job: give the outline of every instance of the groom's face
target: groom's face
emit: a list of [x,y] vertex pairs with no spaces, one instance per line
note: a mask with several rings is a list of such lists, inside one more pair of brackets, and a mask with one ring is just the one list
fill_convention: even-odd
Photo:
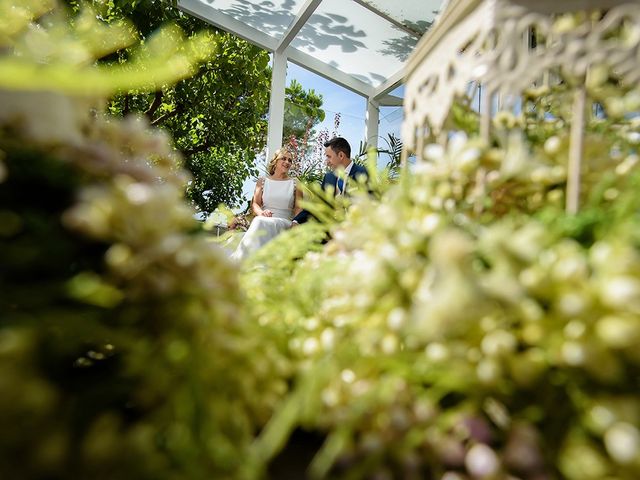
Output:
[[325,152],[327,166],[333,171],[342,164],[340,153],[342,152],[336,152],[330,147],[326,147]]

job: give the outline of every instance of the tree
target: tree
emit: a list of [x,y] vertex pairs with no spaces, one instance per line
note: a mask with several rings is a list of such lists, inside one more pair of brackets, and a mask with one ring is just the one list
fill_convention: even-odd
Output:
[[[108,104],[109,112],[116,115],[144,114],[152,125],[165,129],[173,137],[175,145],[183,154],[186,168],[194,175],[185,193],[199,210],[209,213],[221,203],[236,207],[241,199],[243,183],[248,177],[259,174],[254,160],[266,145],[267,117],[271,76],[268,52],[230,34],[219,31],[201,20],[183,13],[165,0],[112,0],[108,2],[95,2],[103,20],[109,22],[124,16],[131,20],[143,40],[150,38],[161,25],[170,22],[177,24],[188,37],[206,30],[215,40],[218,47],[207,63],[202,63],[194,76],[155,92],[127,91],[113,97]],[[322,98],[312,90],[306,91],[294,80],[286,92],[285,142],[293,135],[303,144],[308,141],[314,125],[323,120]],[[102,61],[120,61],[129,55],[125,51]],[[77,9],[79,0],[67,0],[68,4]]]
[[304,181],[312,182],[320,178],[323,167],[323,155],[318,155],[317,143],[323,141],[313,128],[325,118],[325,113],[322,109],[323,99],[322,95],[316,93],[313,89],[305,91],[300,83],[294,79],[286,89],[285,94],[285,105],[283,139],[283,144],[288,144],[294,154],[295,160],[293,167],[293,174]]
[[138,92],[127,92],[113,98],[109,104],[110,113],[124,115],[134,112],[144,113],[152,124],[168,131],[174,139],[175,145],[184,154],[185,164],[194,177],[187,190],[187,195],[197,208],[209,213],[221,203],[235,205],[240,200],[244,179],[256,174],[255,157],[263,147],[265,141],[270,79],[269,58],[267,52],[227,33],[220,32],[200,20],[184,14],[164,2],[151,0],[140,2],[123,1],[115,3],[114,10],[131,19],[144,38],[148,37],[164,22],[173,21],[189,36],[204,29],[216,38],[217,48],[212,58],[201,66],[195,75],[172,86],[152,93]]
[[[92,2],[102,20],[109,23],[124,16],[131,21],[145,43],[167,21],[176,24],[188,38],[204,31],[215,40],[216,50],[205,63],[201,64],[193,76],[171,86],[165,86],[155,92],[141,91],[124,91],[110,99],[107,108],[111,114],[122,116],[135,113],[145,115],[151,124],[165,130],[173,137],[175,146],[184,155],[185,165],[194,177],[188,186],[186,194],[199,210],[210,212],[221,203],[236,205],[241,198],[243,181],[256,173],[255,158],[265,145],[270,81],[269,57],[267,52],[230,34],[219,31],[201,20],[183,13],[166,0],[111,0],[107,2]],[[122,62],[131,54],[125,50],[100,60],[104,62]],[[79,10],[79,0],[66,0],[73,10]]]
[[310,138],[314,135],[313,127],[325,119],[325,113],[322,109],[323,101],[322,95],[316,93],[313,89],[306,91],[298,81],[294,79],[286,89],[285,94],[284,135],[285,140],[293,136],[298,139],[302,139],[306,137]]

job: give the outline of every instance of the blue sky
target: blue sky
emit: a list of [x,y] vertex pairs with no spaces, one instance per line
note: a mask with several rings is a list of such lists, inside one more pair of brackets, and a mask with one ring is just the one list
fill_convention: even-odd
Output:
[[[287,71],[287,86],[295,79],[307,90],[312,89],[323,97],[323,108],[325,112],[325,120],[314,128],[319,132],[325,129],[331,134],[334,130],[334,120],[336,113],[340,113],[340,123],[337,133],[348,140],[352,148],[353,155],[357,154],[360,143],[365,137],[366,99],[320,76],[294,64],[289,61]],[[399,138],[403,115],[401,107],[382,107],[380,113],[379,136],[386,139],[388,133],[393,133]],[[255,187],[255,179],[246,181],[243,190],[245,198],[248,200],[251,196]],[[380,147],[387,146],[381,138],[378,143]]]
[[[338,134],[348,140],[355,154],[360,143],[365,137],[366,99],[322,77],[294,64],[289,63],[287,73],[287,85],[295,78],[306,90],[312,89],[323,96],[323,108],[326,114],[325,120],[315,129],[319,131],[326,128],[331,134],[333,130],[335,114],[340,112],[341,118]],[[399,138],[402,119],[402,107],[382,107],[380,114],[379,135],[386,139],[388,133],[395,133]],[[380,140],[379,146],[384,146],[384,142]]]

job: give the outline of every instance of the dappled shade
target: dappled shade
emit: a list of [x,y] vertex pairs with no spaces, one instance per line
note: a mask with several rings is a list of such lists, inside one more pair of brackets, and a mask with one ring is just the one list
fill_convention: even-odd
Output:
[[[348,75],[366,87],[378,87],[402,71],[403,65],[421,37],[431,26],[442,5],[442,0],[431,0],[426,2],[377,0],[367,1],[321,0],[290,43],[289,58],[311,70],[328,76],[328,72],[335,71]],[[306,3],[301,0],[278,0],[266,2],[242,0],[179,0],[178,6],[187,12],[197,11],[198,16],[233,33],[237,34],[269,50],[275,50],[291,25],[302,12]]]

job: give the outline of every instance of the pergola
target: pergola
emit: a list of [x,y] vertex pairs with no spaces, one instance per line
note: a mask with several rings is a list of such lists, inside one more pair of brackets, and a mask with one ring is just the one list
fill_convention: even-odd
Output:
[[403,81],[405,63],[420,38],[431,26],[437,13],[441,10],[446,0],[177,0],[177,6],[183,11],[244,39],[272,53],[273,63],[267,151],[272,152],[281,146],[285,103],[286,69],[288,60],[367,98],[366,138],[369,145],[377,146],[379,115],[380,106],[401,106],[403,99],[388,94]]

